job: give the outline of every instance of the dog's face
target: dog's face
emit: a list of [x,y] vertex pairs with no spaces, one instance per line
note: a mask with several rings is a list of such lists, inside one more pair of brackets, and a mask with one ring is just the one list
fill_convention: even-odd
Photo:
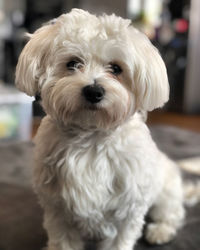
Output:
[[168,99],[169,90],[166,70],[163,62],[159,54],[146,37],[130,25],[130,21],[114,16],[105,16],[97,17],[82,10],[73,9],[71,13],[60,16],[54,23],[49,23],[38,30],[34,33],[22,52],[17,66],[16,75],[16,83],[18,87],[29,95],[34,95],[38,92],[41,93],[42,100],[42,104],[46,112],[54,119],[66,125],[71,122],[77,123],[82,126],[95,126],[99,128],[105,128],[120,125],[138,110],[151,110],[164,104]]

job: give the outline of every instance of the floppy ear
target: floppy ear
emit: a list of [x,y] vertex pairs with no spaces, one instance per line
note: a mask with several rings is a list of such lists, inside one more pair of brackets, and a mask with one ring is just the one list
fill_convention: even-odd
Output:
[[133,46],[134,74],[134,91],[136,95],[137,108],[143,110],[150,111],[156,108],[163,106],[165,102],[167,102],[169,98],[169,87],[167,74],[165,65],[157,49],[154,47],[146,36],[137,30],[132,27],[129,27],[130,30],[131,42]]
[[40,92],[41,85],[44,80],[46,71],[45,66],[47,62],[49,53],[51,49],[51,46],[55,37],[56,28],[54,24],[49,23],[36,31],[33,35],[30,35],[30,39],[24,48],[19,58],[18,63],[16,69],[16,86],[22,91],[26,93],[31,96],[33,96],[38,92]]

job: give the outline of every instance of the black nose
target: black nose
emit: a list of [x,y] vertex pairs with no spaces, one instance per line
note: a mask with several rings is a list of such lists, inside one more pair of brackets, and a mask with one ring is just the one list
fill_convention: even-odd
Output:
[[83,88],[82,91],[83,94],[86,100],[92,103],[96,103],[100,102],[103,98],[105,94],[105,90],[104,89],[101,85],[97,84],[91,84],[93,85],[88,85]]

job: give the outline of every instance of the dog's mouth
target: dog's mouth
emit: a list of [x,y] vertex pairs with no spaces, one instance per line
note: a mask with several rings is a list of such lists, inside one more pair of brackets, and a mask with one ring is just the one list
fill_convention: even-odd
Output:
[[92,111],[97,111],[101,109],[99,106],[100,105],[94,104],[86,104],[85,106],[84,104],[84,109]]

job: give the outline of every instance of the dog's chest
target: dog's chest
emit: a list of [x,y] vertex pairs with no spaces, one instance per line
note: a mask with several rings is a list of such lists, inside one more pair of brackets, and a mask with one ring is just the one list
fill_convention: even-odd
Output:
[[89,144],[81,143],[78,145],[71,145],[66,151],[64,155],[63,166],[62,164],[61,172],[63,180],[63,184],[62,195],[66,201],[68,207],[80,216],[92,216],[94,215],[98,217],[99,212],[104,212],[109,207],[112,199],[123,192],[123,186],[126,181],[126,177],[119,165],[119,155],[116,155],[115,149],[106,145],[107,144],[96,143],[94,139],[87,143]]
[[126,139],[125,143],[121,137],[116,140],[101,138],[98,135],[71,141],[63,154],[62,159],[58,162],[59,174],[61,175],[62,183],[62,189],[61,194],[65,202],[67,209],[71,211],[75,219],[83,221],[83,218],[90,221],[90,225],[94,224],[98,224],[107,217],[111,218],[115,220],[119,218],[121,220],[126,218],[131,209],[137,205],[138,199],[141,204],[145,201],[147,192],[152,178],[148,171],[141,172],[141,165],[135,157]]
[[119,151],[120,145],[113,145],[105,141],[93,138],[90,138],[87,142],[83,141],[75,145],[73,143],[68,147],[63,156],[62,163],[60,167],[60,172],[62,180],[62,189],[61,194],[65,203],[66,209],[71,212],[74,220],[76,221],[82,232],[86,232],[87,236],[96,234],[100,238],[105,236],[105,232],[109,230],[109,234],[115,234],[116,230],[114,221],[118,220],[120,216],[120,220],[125,219],[133,201],[132,190],[133,186],[133,174],[134,176],[131,160],[127,154],[122,153],[122,150]]

